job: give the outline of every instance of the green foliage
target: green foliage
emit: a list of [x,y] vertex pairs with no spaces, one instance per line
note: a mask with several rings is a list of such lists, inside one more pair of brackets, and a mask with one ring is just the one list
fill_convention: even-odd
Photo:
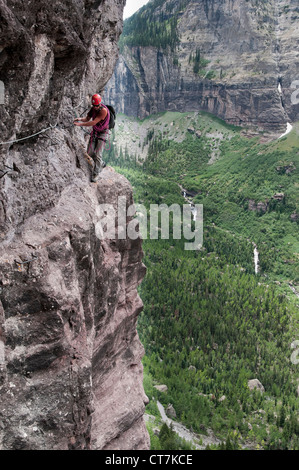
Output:
[[205,74],[205,78],[211,80],[216,77],[216,72],[212,70],[210,70]]
[[[206,223],[211,223],[255,241],[259,247],[262,272],[272,272],[277,276],[283,276],[296,282],[299,281],[298,259],[295,254],[299,249],[298,230],[298,224],[291,221],[291,214],[299,210],[299,187],[297,183],[299,171],[299,161],[298,152],[292,149],[280,150],[275,148],[276,144],[260,145],[256,139],[250,139],[242,138],[237,134],[233,139],[223,141],[220,145],[221,158],[195,177],[187,176],[185,185],[201,191],[193,201],[204,205]],[[261,202],[266,209],[262,211],[251,210],[252,202],[256,205]],[[283,193],[285,197],[281,201],[274,198],[276,193]],[[286,174],[285,167],[293,170]]]
[[196,173],[201,166],[209,161],[209,152],[206,144],[207,142],[205,138],[200,139],[196,138],[189,134],[182,143],[175,142],[172,140],[167,139],[160,134],[160,135],[154,137],[150,142],[147,160],[144,162],[143,169],[153,175],[167,176],[168,179],[175,178],[182,173],[187,171]]
[[[148,273],[139,291],[144,303],[144,310],[139,320],[139,334],[146,349],[145,368],[159,383],[165,383],[168,387],[168,393],[164,395],[164,403],[173,402],[179,420],[199,433],[210,427],[225,440],[228,433],[237,430],[244,439],[250,437],[248,426],[244,426],[244,418],[266,428],[268,422],[256,415],[256,410],[261,409],[277,414],[279,407],[272,402],[272,397],[288,397],[288,414],[293,406],[298,413],[296,401],[296,386],[292,381],[293,370],[289,362],[291,337],[288,328],[289,319],[296,314],[291,310],[286,298],[277,294],[274,287],[266,289],[254,275],[245,273],[235,265],[227,266],[225,252],[218,257],[216,253],[203,259],[202,253],[185,253],[179,242],[172,241],[173,250],[166,242],[145,241],[144,246]],[[248,391],[247,381],[257,376],[267,390],[265,395]],[[277,429],[284,424],[284,413],[280,410]],[[288,444],[295,445],[297,437],[294,432]],[[254,437],[258,442],[265,438],[264,434],[260,437],[256,430]],[[226,399],[222,403],[218,400],[224,395]]]
[[195,53],[193,56],[192,52],[189,57],[189,64],[193,62],[193,72],[202,76],[206,78],[214,78],[215,74],[215,73],[211,71],[206,73],[205,69],[209,63],[209,60],[205,59],[202,55],[199,48],[197,48]]
[[153,427],[149,424],[147,425],[147,429],[149,433],[151,445],[151,450],[193,450],[192,444],[178,436],[173,429],[172,426],[168,427],[167,424],[163,423],[160,429],[159,435],[157,436],[153,429]]
[[168,2],[166,9],[160,9],[157,15],[157,7],[162,6],[164,0],[154,0],[124,22],[123,31],[119,43],[120,50],[122,51],[125,45],[130,46],[152,46],[163,49],[169,48],[174,51],[179,41],[177,29],[177,24],[179,16],[188,2],[185,0],[178,2]]
[[[299,449],[298,399],[296,394],[298,366],[291,363],[291,343],[298,334],[298,308],[284,282],[299,281],[298,264],[298,224],[290,222],[290,214],[299,209],[298,171],[299,167],[298,140],[291,134],[286,140],[262,145],[257,140],[241,137],[239,129],[222,125],[223,138],[219,143],[220,157],[213,165],[208,164],[211,154],[212,143],[210,135],[220,124],[218,120],[208,120],[206,115],[201,114],[201,139],[187,133],[183,142],[176,142],[159,133],[148,130],[149,156],[142,168],[127,155],[117,169],[125,175],[133,185],[135,202],[142,202],[148,209],[151,203],[184,204],[178,184],[198,193],[193,201],[204,205],[204,244],[199,252],[184,251],[184,240],[144,240],[143,245],[147,275],[138,290],[145,306],[138,323],[139,334],[146,351],[144,359],[145,388],[150,400],[147,411],[158,418],[159,413],[155,402],[157,398],[165,405],[172,402],[179,421],[203,436],[211,429],[223,443],[219,445],[210,445],[207,449],[239,449],[243,447],[270,449]],[[152,449],[180,448],[173,435],[164,427],[159,438],[151,431]],[[261,272],[257,276],[254,272],[252,240],[258,245]],[[248,390],[247,381],[257,377],[265,387],[265,393]],[[250,201],[267,203],[265,211],[250,210]],[[166,384],[169,391],[159,395],[153,386],[154,382]],[[282,200],[275,200],[272,195],[284,192]],[[279,276],[282,285],[276,285]]]
[[178,436],[175,432],[172,427],[169,427],[164,423],[161,428],[159,436],[160,446],[161,444],[161,449],[166,450],[191,450],[191,445],[189,444]]

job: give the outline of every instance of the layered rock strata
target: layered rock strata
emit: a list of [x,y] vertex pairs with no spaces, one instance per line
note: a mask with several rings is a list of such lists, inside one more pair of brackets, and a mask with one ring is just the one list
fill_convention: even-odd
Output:
[[[117,58],[117,43],[122,27],[123,0],[103,1],[30,1],[26,12],[20,0],[0,1],[1,26],[0,35],[1,80],[5,88],[5,104],[1,105],[0,206],[0,450],[149,449],[149,440],[143,419],[146,397],[143,390],[141,358],[144,352],[136,330],[137,317],[143,306],[136,289],[145,274],[140,238],[119,237],[105,238],[102,233],[107,215],[123,233],[132,216],[118,217],[120,196],[128,208],[132,203],[132,189],[127,180],[108,168],[103,171],[98,185],[90,183],[90,167],[84,158],[85,132],[72,126],[73,116],[81,114],[90,102],[90,95],[101,90],[111,75]],[[29,139],[19,140],[37,133]]]
[[28,218],[22,227],[21,233],[12,240],[0,257],[1,273],[1,359],[1,449],[87,449],[124,448],[130,449],[147,448],[148,442],[143,420],[144,406],[147,400],[142,387],[142,364],[143,349],[136,331],[136,322],[143,305],[135,290],[145,274],[140,239],[102,240],[99,233],[102,224],[99,204],[108,204],[117,210],[119,197],[126,197],[127,204],[132,204],[132,190],[125,179],[108,169],[103,171],[98,185],[86,185],[85,181],[67,187],[62,193],[58,203],[48,211]]
[[[130,35],[130,45],[125,45],[112,78],[107,87],[106,93],[109,100],[113,102],[119,111],[129,115],[143,118],[151,114],[166,111],[194,111],[203,110],[214,114],[229,123],[241,126],[249,126],[259,130],[284,130],[287,122],[297,121],[299,114],[298,22],[299,9],[297,0],[270,0],[266,1],[252,0],[190,0],[186,2],[175,0],[167,0],[162,6],[157,1],[157,7],[153,10],[151,20],[159,22],[162,14],[164,19],[177,14],[177,30],[179,41],[174,50],[135,44]],[[195,72],[194,69],[196,53],[201,59]]]

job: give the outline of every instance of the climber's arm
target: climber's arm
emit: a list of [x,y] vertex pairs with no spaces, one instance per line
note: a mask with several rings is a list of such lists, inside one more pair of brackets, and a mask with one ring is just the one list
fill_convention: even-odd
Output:
[[74,124],[78,126],[93,126],[97,124],[99,122],[105,119],[107,114],[107,109],[103,108],[102,108],[98,114],[96,118],[91,121],[86,118],[83,119],[85,120],[75,121],[74,120]]

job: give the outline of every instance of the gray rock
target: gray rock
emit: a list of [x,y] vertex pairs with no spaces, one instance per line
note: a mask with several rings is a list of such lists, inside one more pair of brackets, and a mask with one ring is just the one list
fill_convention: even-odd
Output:
[[[266,5],[256,7],[255,0],[241,0],[236,3],[229,0],[196,0],[188,3],[185,9],[180,12],[177,30],[181,41],[175,52],[176,57],[168,50],[158,49],[153,46],[142,47],[137,45],[125,47],[120,57],[114,74],[106,89],[107,95],[122,113],[143,118],[154,113],[165,111],[194,111],[203,110],[216,115],[229,123],[241,126],[250,126],[258,130],[263,129],[284,132],[287,122],[294,122],[298,120],[299,108],[293,83],[297,78],[297,70],[299,43],[298,27],[296,22],[298,4],[294,1],[282,0],[277,7],[277,0],[269,0]],[[190,55],[200,49],[203,58],[210,62],[198,75],[193,70],[194,63],[190,60]],[[163,8],[175,8],[175,1],[165,0]],[[208,79],[208,71],[214,72],[214,78]],[[161,12],[158,5],[156,16]],[[281,92],[277,86],[281,84]],[[272,47],[275,40],[276,47]]]
[[258,202],[257,207],[257,211],[264,214],[264,212],[265,214],[268,208],[268,201],[264,202]]
[[156,388],[158,391],[163,392],[167,392],[168,388],[166,385],[155,385],[154,388]]
[[257,203],[253,200],[251,198],[248,202],[248,210],[252,211],[256,211],[260,213],[266,213],[267,210],[269,205],[268,201],[262,202],[264,201],[261,201]]
[[167,408],[166,409],[166,414],[169,418],[173,419],[177,417],[176,414],[175,410],[172,404],[168,404]]
[[254,200],[250,199],[248,202],[248,210],[252,211],[256,211],[257,207],[257,206]]
[[149,449],[149,439],[143,417],[147,401],[142,384],[142,358],[144,351],[137,334],[136,323],[143,306],[136,290],[145,273],[140,239],[104,239],[100,237],[102,203],[111,203],[109,217],[114,222],[120,196],[124,197],[127,205],[132,204],[132,188],[126,179],[107,167],[101,174],[98,184],[90,184],[90,169],[84,158],[85,143],[83,130],[72,126],[73,118],[90,106],[90,97],[94,92],[101,91],[112,74],[118,51],[117,43],[122,27],[123,0],[112,0],[108,2],[44,1],[32,0],[27,10],[19,0],[0,1],[0,11],[4,27],[1,31],[1,77],[5,86],[5,106],[0,106],[1,142],[27,136],[54,125],[60,126],[14,145],[1,146],[0,169],[8,165],[11,169],[0,181],[0,388],[1,410],[0,450],[21,450]]
[[273,195],[273,199],[274,199],[278,201],[283,201],[283,200],[285,196],[285,194],[283,193],[277,193]]
[[295,172],[296,168],[294,164],[292,163],[289,164],[284,166],[280,166],[276,167],[276,171],[281,174],[291,174],[294,170]]
[[250,390],[252,390],[256,389],[263,393],[265,391],[264,387],[258,379],[252,379],[248,381],[248,386]]

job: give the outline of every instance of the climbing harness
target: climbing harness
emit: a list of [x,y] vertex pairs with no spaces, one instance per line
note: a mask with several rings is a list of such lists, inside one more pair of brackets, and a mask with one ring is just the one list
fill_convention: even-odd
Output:
[[[105,135],[102,137],[99,136],[97,132],[98,131],[92,130],[90,134],[90,139],[89,143],[88,150],[87,152],[89,153],[92,147],[92,143],[96,141],[97,140],[104,142],[104,149],[102,150],[107,150],[105,147],[107,140],[106,136],[108,136],[110,142],[109,129],[106,129],[100,133]],[[98,145],[98,143],[95,147],[95,152]]]

